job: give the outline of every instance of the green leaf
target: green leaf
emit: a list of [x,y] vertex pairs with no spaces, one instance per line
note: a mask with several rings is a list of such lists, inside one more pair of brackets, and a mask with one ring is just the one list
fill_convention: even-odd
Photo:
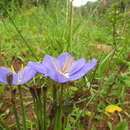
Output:
[[106,65],[109,58],[110,58],[114,51],[113,49],[111,52],[107,54],[105,58],[103,59],[99,65],[98,71],[99,75],[101,75],[103,71],[103,69],[105,65],[105,63]]
[[1,128],[0,126],[0,130],[3,130],[2,126]]
[[113,123],[109,122],[107,123],[110,130],[114,129],[112,128],[112,124]]
[[116,127],[115,130],[128,130],[128,122],[126,120],[122,120],[124,121],[119,122]]
[[75,91],[79,90],[78,89],[77,87],[71,86],[70,85],[70,90]]

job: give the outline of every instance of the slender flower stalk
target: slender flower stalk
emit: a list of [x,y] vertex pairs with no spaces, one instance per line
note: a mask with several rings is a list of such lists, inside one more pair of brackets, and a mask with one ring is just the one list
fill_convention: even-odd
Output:
[[43,118],[42,105],[41,98],[38,102],[37,100],[37,107],[38,113],[39,123],[40,125],[39,130],[42,130],[44,125],[43,122]]
[[19,96],[20,100],[21,111],[23,123],[23,130],[27,130],[26,121],[26,116],[24,115],[26,115],[23,102],[23,97],[21,87],[22,86],[18,85]]
[[[52,99],[53,97],[51,104],[51,106],[49,114],[50,124],[49,129],[53,129],[55,125],[55,120],[57,108],[57,94],[58,92],[56,84],[54,83],[55,84],[50,84],[52,87]],[[51,83],[52,83],[52,82],[51,81]]]
[[72,34],[73,20],[73,11],[72,2],[74,1],[71,1],[69,5],[68,14],[69,14],[68,25],[69,25],[68,28],[69,32],[68,33],[68,42],[67,51],[69,51],[69,47],[71,51],[71,45],[72,47],[71,43],[72,45]]
[[38,123],[38,129],[41,130],[42,130],[44,125],[43,122],[43,117],[42,104],[43,106],[41,99],[41,93],[42,95],[41,90],[42,90],[41,87],[33,86],[31,88],[30,86],[30,91],[32,95],[34,107],[34,110],[36,114]]
[[53,98],[53,102],[56,102],[57,100],[57,89],[55,85],[51,88],[53,89],[52,92],[53,96],[52,94]]
[[36,92],[37,90],[37,101],[36,99],[38,113],[39,115],[38,114],[39,118],[40,128],[39,130],[40,130],[44,129],[43,118],[43,110],[42,106],[43,108],[43,103],[41,98],[42,94],[42,88],[41,87],[37,88]]
[[40,115],[38,110],[38,106],[35,98],[33,97],[32,96],[33,99],[34,111],[35,112],[38,124],[38,126],[39,130],[41,129],[41,125],[40,116],[38,115]]
[[[60,89],[61,89],[60,98],[60,112],[59,116],[60,114],[59,119],[59,125],[62,125],[62,120],[61,122],[62,118],[62,112],[63,100],[63,93],[64,85],[62,85]],[[62,128],[62,126],[59,127]]]
[[62,128],[62,121],[61,123],[62,116],[62,112],[63,98],[63,84],[60,89],[61,89],[60,92],[60,97],[59,106],[56,113],[55,122],[54,130],[61,130]]
[[10,89],[11,96],[12,110],[13,111],[16,122],[16,124],[17,130],[21,130],[20,125],[20,124],[19,120],[16,106],[15,102],[15,98],[16,90],[13,90],[12,85],[13,79],[13,75],[14,74],[10,73],[6,76],[6,79]]
[[[21,130],[21,128],[20,128],[20,122],[19,121],[17,110],[15,103],[12,103],[13,114],[14,113],[15,119],[16,121],[17,130]],[[13,98],[12,96],[11,96]],[[12,94],[11,94],[12,95]]]
[[46,109],[47,95],[47,87],[43,87],[43,116],[44,114],[43,123],[44,121],[43,125],[44,123],[43,130],[44,130],[48,129],[46,127],[46,122],[47,118],[46,113]]
[[37,106],[36,99],[36,95],[34,87],[36,86],[31,86],[29,89],[32,96],[34,108],[34,112],[35,112],[38,124],[38,128],[40,129],[41,128],[40,125],[40,120],[38,114]]
[[68,24],[68,19],[69,9],[69,5],[70,1],[68,0],[66,0],[66,24]]

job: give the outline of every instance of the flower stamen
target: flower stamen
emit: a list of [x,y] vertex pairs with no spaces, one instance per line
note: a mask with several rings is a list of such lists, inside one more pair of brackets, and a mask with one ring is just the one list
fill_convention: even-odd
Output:
[[[62,66],[61,71],[59,71],[57,66],[56,65],[54,61],[54,59],[52,59],[52,63],[57,72],[59,72],[59,73],[67,78],[69,78],[69,74],[67,73],[71,67],[72,65],[73,59],[72,57],[69,63],[69,66],[68,63],[68,59],[69,60],[67,55],[65,61]],[[68,65],[68,67],[66,66]],[[66,70],[65,71],[65,69],[66,69]]]
[[72,66],[73,60],[73,59],[72,57],[69,63],[69,66],[67,68],[65,72],[66,73],[69,71]]
[[68,62],[68,56],[66,56],[65,61],[62,66],[62,72],[64,72]]
[[54,61],[54,59],[52,59],[52,63],[57,72],[58,72],[58,69]]
[[23,64],[21,64],[21,69],[18,76],[18,83],[19,85],[22,79],[23,73]]
[[15,69],[14,69],[13,65],[11,65],[11,69],[13,73],[15,73]]

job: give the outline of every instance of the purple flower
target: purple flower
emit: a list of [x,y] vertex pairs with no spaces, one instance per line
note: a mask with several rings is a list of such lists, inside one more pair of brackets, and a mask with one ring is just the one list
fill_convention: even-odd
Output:
[[76,80],[83,76],[96,65],[96,59],[93,59],[89,62],[85,62],[87,61],[83,58],[80,59],[75,61],[71,55],[66,52],[64,53],[63,53],[57,58],[47,55],[45,55],[43,62],[44,63],[34,63],[34,68],[37,72],[41,73],[47,77],[48,77],[57,82],[62,83],[70,81]]
[[0,67],[0,82],[7,83],[7,78],[8,74],[12,74],[13,78],[12,84],[16,85],[21,84],[23,84],[30,80],[36,73],[36,71],[31,67],[32,63],[33,62],[30,62],[27,64],[28,65],[23,68],[23,65],[21,65],[21,69],[16,73],[12,65],[10,70],[10,68],[2,67]]

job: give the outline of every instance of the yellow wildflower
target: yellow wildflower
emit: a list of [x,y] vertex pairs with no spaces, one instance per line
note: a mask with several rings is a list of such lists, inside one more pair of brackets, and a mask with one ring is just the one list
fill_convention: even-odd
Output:
[[105,112],[111,113],[116,112],[121,112],[122,110],[122,108],[118,106],[114,105],[109,105],[105,108]]

